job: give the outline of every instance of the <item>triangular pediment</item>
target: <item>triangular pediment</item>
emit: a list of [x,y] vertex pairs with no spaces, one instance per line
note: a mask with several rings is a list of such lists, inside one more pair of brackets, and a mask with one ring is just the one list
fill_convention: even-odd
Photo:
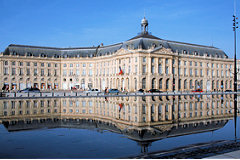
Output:
[[171,49],[170,48],[158,47],[160,48],[156,48],[151,51],[151,53],[155,53],[166,54],[172,54],[173,53]]

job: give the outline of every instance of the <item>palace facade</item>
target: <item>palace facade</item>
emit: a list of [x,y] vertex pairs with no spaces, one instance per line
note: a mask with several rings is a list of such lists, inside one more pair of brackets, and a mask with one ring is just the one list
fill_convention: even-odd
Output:
[[20,45],[10,44],[0,56],[0,88],[8,88],[12,90],[16,90],[23,89],[27,87],[37,87],[43,90],[68,90],[74,87],[81,89],[97,88],[103,90],[107,87],[128,91],[135,91],[141,89],[148,90],[152,88],[156,88],[162,91],[187,91],[200,88],[206,91],[233,89],[233,59],[229,59],[227,55],[221,50],[215,47],[172,41],[161,39],[152,35],[148,31],[148,21],[144,18],[141,23],[142,30],[140,34],[124,42],[106,46],[100,45],[96,47],[68,48],[58,48]]

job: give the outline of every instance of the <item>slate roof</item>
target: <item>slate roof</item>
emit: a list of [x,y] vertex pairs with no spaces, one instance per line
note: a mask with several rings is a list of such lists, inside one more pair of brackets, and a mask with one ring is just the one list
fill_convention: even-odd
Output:
[[72,48],[64,48],[44,47],[38,46],[18,45],[12,44],[7,47],[3,54],[6,55],[10,55],[10,54],[23,56],[27,54],[34,56],[51,57],[92,57],[99,56],[108,55],[116,53],[119,49],[123,48],[128,49],[141,49],[146,50],[150,48],[155,48],[155,49],[163,47],[171,49],[173,52],[177,52],[181,54],[198,55],[202,56],[206,55],[211,57],[228,58],[225,52],[216,47],[193,44],[173,41],[165,40],[159,38],[152,35],[148,33],[142,33],[132,38],[127,41],[121,43],[105,46],[90,47]]

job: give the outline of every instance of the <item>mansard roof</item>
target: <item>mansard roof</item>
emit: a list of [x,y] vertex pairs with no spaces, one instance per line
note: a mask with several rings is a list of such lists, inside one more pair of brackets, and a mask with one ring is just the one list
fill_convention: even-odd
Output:
[[225,52],[216,47],[193,44],[174,41],[166,40],[161,39],[152,35],[147,32],[144,32],[132,38],[127,41],[121,43],[105,46],[90,47],[68,48],[64,48],[44,47],[38,46],[18,45],[12,44],[7,47],[3,54],[6,55],[19,55],[24,56],[26,55],[46,57],[66,57],[64,58],[71,57],[92,57],[99,56],[108,55],[116,53],[119,49],[124,48],[128,50],[139,49],[147,50],[149,49],[166,48],[170,49],[174,52],[178,52],[180,54],[196,55],[203,56],[205,55],[211,57],[228,58]]

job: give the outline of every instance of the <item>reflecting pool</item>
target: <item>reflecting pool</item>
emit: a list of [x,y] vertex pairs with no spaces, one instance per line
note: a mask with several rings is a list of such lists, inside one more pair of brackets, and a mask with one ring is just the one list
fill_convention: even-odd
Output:
[[[171,149],[182,146],[204,142],[211,142],[219,140],[232,140],[236,138],[235,135],[239,138],[239,128],[234,128],[234,103],[232,95],[204,95],[200,96],[162,96],[128,97],[88,98],[48,98],[40,99],[36,98],[28,99],[8,99],[0,100],[0,142],[1,146],[0,153],[0,158],[118,158],[138,155],[143,153]],[[237,127],[240,124],[238,117]]]

